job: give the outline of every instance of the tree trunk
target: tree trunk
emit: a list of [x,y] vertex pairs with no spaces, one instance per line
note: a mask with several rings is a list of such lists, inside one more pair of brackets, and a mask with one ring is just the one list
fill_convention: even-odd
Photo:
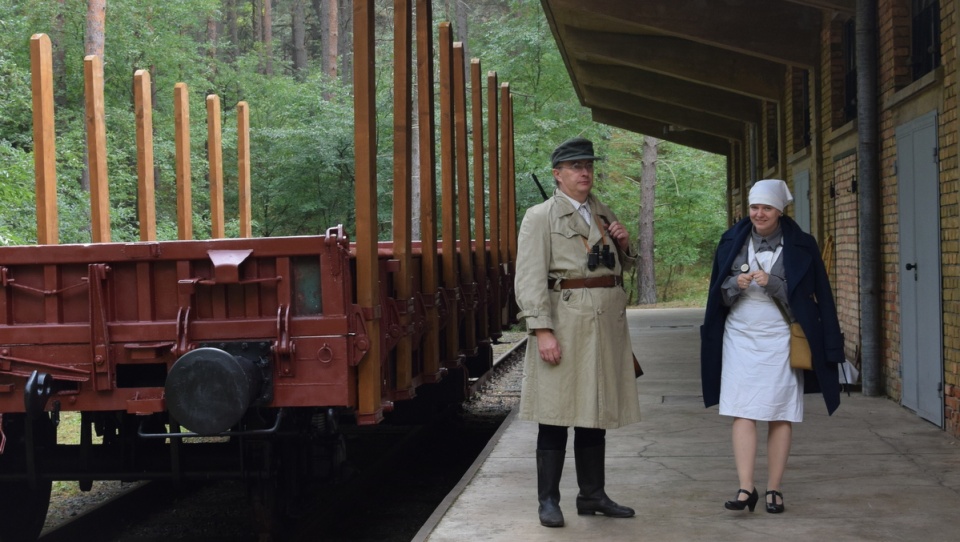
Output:
[[273,74],[272,57],[272,0],[263,0],[263,40],[264,62],[264,73],[269,76]]
[[321,69],[323,74],[332,80],[336,79],[337,73],[337,65],[340,28],[339,27],[339,9],[338,0],[322,0],[321,7],[321,45],[322,49],[321,60]]
[[639,248],[638,301],[639,305],[656,304],[657,296],[654,263],[654,214],[655,204],[656,170],[658,155],[657,147],[659,140],[649,136],[644,136],[642,147],[641,192],[641,205],[639,223]]
[[[102,66],[104,59],[105,37],[105,20],[106,0],[88,0],[84,40],[84,56],[96,55],[100,58]],[[82,189],[89,192],[90,186],[89,167],[87,155],[84,152],[84,167],[81,174],[80,182]]]
[[104,59],[105,31],[105,20],[106,0],[87,0],[87,12],[85,34],[85,56],[90,55],[96,55],[100,57],[102,63]]
[[343,84],[348,86],[352,84],[353,64],[352,35],[352,22],[353,16],[351,0],[339,0],[338,19],[339,26],[338,39],[338,52],[340,56],[340,77]]
[[323,33],[325,32],[324,3],[328,0],[309,0],[313,10],[313,18],[310,20],[315,20],[317,24],[312,24],[309,26],[310,42],[318,42],[322,45]]
[[455,2],[455,13],[456,21],[455,34],[457,41],[462,42],[463,46],[464,57],[469,64],[470,57],[468,45],[468,22],[469,18],[468,7],[466,2],[459,0]]
[[421,231],[420,226],[421,222],[420,187],[420,153],[419,132],[418,109],[416,91],[414,86],[412,106],[412,114],[413,122],[411,128],[411,220],[412,227],[411,238],[414,242],[421,240]]
[[210,69],[215,73],[217,64],[218,42],[219,37],[218,26],[218,21],[216,17],[210,16],[207,20],[207,34],[208,46],[207,55],[211,62]]
[[239,50],[239,31],[237,17],[237,0],[224,0],[225,18],[225,23],[230,44],[229,52],[227,54],[229,62],[233,62],[238,54]]
[[251,0],[252,12],[252,35],[254,44],[262,43],[263,39],[262,10],[262,4],[261,0]]
[[[66,9],[65,0],[57,0],[57,9],[53,20],[51,36],[52,47],[53,77],[55,82],[54,89],[66,88],[65,77],[66,79],[66,48],[60,45],[63,43],[65,23],[64,14]],[[65,92],[58,92],[55,90],[54,97],[56,110],[67,106]]]
[[295,77],[301,81],[304,79],[308,65],[305,41],[305,11],[304,0],[291,0],[291,9],[293,60],[293,68]]

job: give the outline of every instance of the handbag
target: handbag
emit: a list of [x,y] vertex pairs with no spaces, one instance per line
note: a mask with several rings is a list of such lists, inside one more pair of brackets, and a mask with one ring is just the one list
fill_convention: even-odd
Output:
[[791,339],[790,342],[790,366],[795,369],[812,370],[812,355],[808,341],[802,328],[798,322],[794,322],[790,324]]
[[790,328],[790,366],[795,369],[812,370],[812,354],[810,349],[809,342],[802,328],[798,322],[791,322],[785,309],[777,298],[772,298]]
[[635,375],[635,378],[638,378],[644,374],[642,369],[635,354],[633,354],[633,367]]

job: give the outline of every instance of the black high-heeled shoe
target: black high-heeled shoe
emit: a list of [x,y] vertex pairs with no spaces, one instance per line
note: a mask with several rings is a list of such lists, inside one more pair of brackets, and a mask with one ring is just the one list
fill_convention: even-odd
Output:
[[[774,490],[767,490],[764,496],[772,496],[771,501],[773,502],[765,502],[766,508],[766,512],[771,513],[782,513],[785,509],[783,502],[783,496],[781,492]],[[779,504],[776,502],[779,497]]]
[[[752,512],[753,512],[758,501],[759,495],[755,487],[752,492],[752,493],[744,489],[739,489],[736,498],[733,500],[726,501],[724,505],[727,510],[742,510],[747,507]],[[738,498],[741,493],[749,496],[746,500],[739,500]]]

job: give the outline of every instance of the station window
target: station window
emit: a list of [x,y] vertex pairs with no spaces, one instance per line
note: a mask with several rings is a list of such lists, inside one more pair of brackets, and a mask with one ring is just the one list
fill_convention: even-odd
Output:
[[811,139],[811,122],[810,93],[809,70],[794,68],[792,72],[792,86],[793,92],[792,105],[793,153],[809,146]]
[[778,165],[779,157],[777,103],[764,102],[764,131],[766,146],[766,168],[774,168]]
[[857,117],[857,76],[855,19],[851,18],[843,24],[841,39],[843,81],[842,94],[843,98],[842,109],[842,125]]
[[911,13],[912,21],[911,60],[913,79],[916,79],[940,66],[940,21],[939,2],[935,0],[912,0],[912,8]]

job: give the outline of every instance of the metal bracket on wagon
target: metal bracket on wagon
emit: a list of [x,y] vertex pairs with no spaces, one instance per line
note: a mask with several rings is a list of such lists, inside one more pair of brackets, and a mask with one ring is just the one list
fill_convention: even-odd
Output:
[[54,380],[51,374],[34,371],[28,379],[24,388],[24,405],[25,411],[31,418],[35,418],[43,412],[47,402],[54,392]]
[[358,305],[352,305],[351,310],[352,314],[353,328],[350,332],[352,336],[350,352],[348,361],[349,365],[354,366],[358,365],[371,346],[371,341],[366,328],[364,312]]
[[[65,366],[60,366],[52,363],[12,356],[10,351],[7,347],[0,349],[0,373],[26,378],[30,377],[33,371],[26,369],[17,368],[17,365],[23,365],[41,368],[52,373],[54,378],[58,380],[76,382],[87,382],[90,378],[88,369]],[[3,387],[0,391],[6,391]]]
[[[329,246],[334,245],[339,245],[342,251],[349,253],[349,240],[344,231],[344,226],[341,224],[337,226],[326,229],[325,244]],[[341,260],[333,257],[332,262],[333,264],[329,270],[332,276],[340,276],[343,270],[341,268]]]
[[290,307],[285,305],[280,305],[277,312],[277,339],[272,348],[275,360],[280,369],[280,376],[286,377],[290,377],[294,376],[292,358],[296,351],[296,346],[294,341],[290,340]]

